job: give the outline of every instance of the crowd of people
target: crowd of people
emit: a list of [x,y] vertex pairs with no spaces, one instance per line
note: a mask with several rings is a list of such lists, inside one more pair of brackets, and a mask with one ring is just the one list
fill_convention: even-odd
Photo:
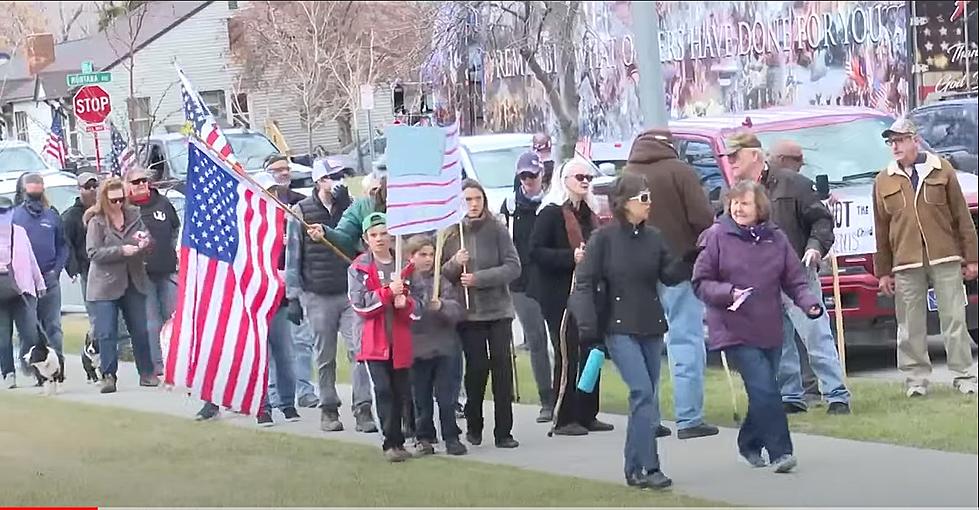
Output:
[[[629,390],[629,414],[624,450],[625,483],[640,488],[670,487],[657,452],[657,439],[674,433],[660,421],[659,398],[661,358],[665,351],[673,383],[678,439],[688,440],[718,434],[718,428],[704,420],[704,379],[708,349],[720,351],[742,377],[749,402],[736,445],[746,463],[784,473],[796,466],[786,414],[807,412],[809,379],[832,415],[850,415],[850,398],[819,283],[819,266],[832,249],[834,220],[812,182],[798,171],[806,163],[800,145],[780,140],[766,151],[755,134],[742,130],[726,139],[725,155],[734,175],[719,212],[711,204],[694,169],[680,160],[669,130],[655,129],[640,134],[609,197],[614,219],[601,226],[598,199],[593,193],[594,165],[576,157],[554,167],[549,136],[541,134],[514,165],[514,192],[496,216],[479,182],[464,182],[465,219],[445,237],[418,235],[405,240],[400,267],[386,219],[386,168],[382,159],[375,167],[366,195],[352,199],[342,180],[342,170],[321,159],[313,167],[314,192],[307,197],[290,189],[288,158],[271,156],[255,181],[290,206],[305,223],[290,221],[279,266],[288,290],[270,325],[269,392],[257,415],[258,424],[273,425],[273,408],[289,420],[299,420],[298,408],[319,408],[323,432],[343,431],[336,370],[340,338],[352,369],[351,411],[358,432],[381,433],[383,456],[394,463],[434,452],[440,438],[448,455],[467,454],[456,419],[465,420],[465,441],[480,446],[485,426],[483,399],[491,380],[494,446],[506,449],[520,446],[513,435],[514,367],[512,321],[519,317],[541,405],[538,423],[551,423],[550,435],[581,436],[614,430],[599,418],[599,388],[584,392],[576,383],[592,350],[610,358]],[[0,368],[7,387],[17,384],[10,337],[15,322],[20,333],[22,353],[36,341],[31,331],[45,334],[54,348],[61,350],[59,276],[62,269],[81,280],[101,362],[103,393],[116,392],[118,315],[121,311],[129,331],[141,386],[158,386],[161,370],[160,327],[173,310],[180,221],[170,203],[149,186],[146,172],[135,168],[122,179],[79,175],[79,201],[60,217],[44,200],[43,179],[34,173],[23,177],[25,199],[19,206],[0,198],[0,251]],[[882,293],[896,296],[898,367],[906,377],[907,397],[925,396],[931,369],[925,346],[925,291],[934,285],[954,387],[965,394],[976,394],[976,376],[965,322],[962,281],[977,278],[977,233],[949,163],[920,149],[914,126],[902,118],[882,134],[895,160],[875,178],[876,270]],[[206,401],[196,417],[207,421],[219,415],[219,406]],[[314,348],[318,382],[310,382]]]

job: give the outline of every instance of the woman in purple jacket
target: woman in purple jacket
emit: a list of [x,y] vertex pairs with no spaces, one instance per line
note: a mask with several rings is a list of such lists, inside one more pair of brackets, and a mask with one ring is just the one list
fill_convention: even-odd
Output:
[[748,410],[738,437],[739,452],[753,467],[764,467],[766,463],[761,454],[763,447],[776,473],[790,472],[797,464],[776,378],[781,354],[783,329],[781,295],[783,291],[813,319],[823,314],[819,299],[810,293],[801,264],[785,235],[769,219],[771,206],[762,186],[752,181],[742,181],[729,190],[726,199],[726,214],[702,234],[698,244],[702,250],[694,267],[692,283],[696,294],[706,305],[710,349],[723,351],[731,360],[743,379],[748,397]]

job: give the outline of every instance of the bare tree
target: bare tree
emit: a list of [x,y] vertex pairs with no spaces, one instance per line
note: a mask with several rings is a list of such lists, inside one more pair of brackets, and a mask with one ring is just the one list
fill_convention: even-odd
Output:
[[7,2],[0,2],[0,51],[6,51],[23,46],[24,39],[30,34],[44,31],[46,26],[44,18],[38,10],[28,2]]
[[[72,31],[85,9],[85,4],[78,4],[70,13],[66,13],[65,2],[58,2],[59,28],[59,33],[58,42],[67,42],[71,37]],[[81,29],[84,35],[88,35],[86,28]]]

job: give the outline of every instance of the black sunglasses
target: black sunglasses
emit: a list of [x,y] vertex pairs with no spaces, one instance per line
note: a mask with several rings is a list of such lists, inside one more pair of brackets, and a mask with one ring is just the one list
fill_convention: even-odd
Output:
[[539,177],[539,173],[529,172],[522,172],[518,174],[518,175],[521,180],[528,180],[535,179]]
[[109,202],[112,204],[119,204],[124,202],[125,201],[125,197],[121,197],[123,198],[109,198]]
[[572,177],[579,182],[592,182],[595,177],[594,175],[586,174],[576,174],[578,175],[573,175]]
[[138,178],[128,181],[132,185],[140,185],[145,184],[148,182],[148,178],[144,177],[140,178]]

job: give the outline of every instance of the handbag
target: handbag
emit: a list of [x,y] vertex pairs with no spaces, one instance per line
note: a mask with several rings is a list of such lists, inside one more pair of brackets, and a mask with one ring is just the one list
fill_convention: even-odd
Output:
[[13,265],[13,231],[14,227],[12,223],[10,226],[10,263],[5,267],[0,267],[0,301],[6,301],[19,296],[23,293],[17,283],[14,276]]

